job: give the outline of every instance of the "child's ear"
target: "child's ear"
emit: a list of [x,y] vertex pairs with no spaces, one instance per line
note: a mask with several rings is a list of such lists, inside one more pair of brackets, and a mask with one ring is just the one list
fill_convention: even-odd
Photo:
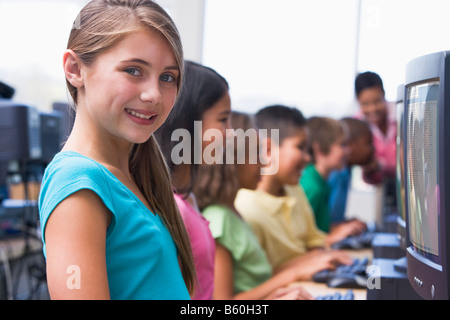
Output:
[[63,56],[63,66],[66,78],[69,83],[76,88],[79,88],[84,85],[81,69],[82,64],[77,54],[71,50],[66,50]]
[[316,155],[322,154],[321,148],[320,147],[318,143],[317,142],[313,142],[311,145],[312,156],[313,155],[318,156]]

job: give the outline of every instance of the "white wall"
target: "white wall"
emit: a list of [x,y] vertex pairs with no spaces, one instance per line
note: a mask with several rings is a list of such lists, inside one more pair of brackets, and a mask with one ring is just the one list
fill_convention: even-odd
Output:
[[[450,38],[447,33],[450,28],[450,1],[446,0],[313,0],[155,0],[166,8],[175,21],[181,34],[187,59],[202,62],[216,69],[225,76],[230,83],[233,105],[237,109],[252,111],[268,103],[282,103],[299,106],[307,115],[324,113],[335,117],[355,111],[353,84],[355,72],[370,70],[378,72],[384,80],[388,99],[394,100],[397,86],[403,81],[405,64],[414,57],[430,52],[450,49]],[[15,99],[48,110],[54,100],[67,100],[61,62],[71,25],[79,10],[89,0],[0,0],[0,80],[17,88]]]
[[379,73],[383,79],[388,100],[395,100],[397,87],[404,81],[405,66],[411,59],[427,53],[450,49],[450,20],[448,16],[450,9],[449,0],[304,0],[280,0],[275,2],[267,0],[206,0],[206,14],[204,48],[204,63],[215,68],[229,80],[234,108],[246,111],[253,111],[267,104],[280,103],[297,106],[307,115],[327,115],[336,117],[351,114],[357,110],[354,95],[354,78],[356,73],[370,70]]
[[360,38],[358,71],[373,70],[377,72],[383,77],[387,97],[391,100],[395,99],[397,86],[404,82],[405,65],[411,60],[422,55],[443,50],[450,50],[450,39],[449,35],[450,25],[449,13],[450,9],[450,1],[444,0],[362,0],[361,15]]
[[166,9],[176,24],[182,39],[184,50],[185,58],[191,60],[198,62],[202,62],[203,56],[203,38],[204,20],[205,0],[157,0],[158,3]]
[[[53,102],[58,101],[67,101],[68,99],[62,67],[62,56],[65,49],[72,24],[81,9],[90,0],[0,0],[0,81],[7,83],[16,89],[15,100],[35,106],[42,110],[50,110]],[[180,32],[184,46],[186,58],[200,62],[202,61],[203,35],[203,20],[204,0],[157,0],[168,12],[174,20]]]
[[214,68],[228,80],[231,88],[232,103],[235,109],[252,112],[266,105],[280,103],[299,107],[305,115],[320,114],[336,116],[353,110],[353,82],[355,74],[355,67],[357,35],[358,0],[337,1],[333,0],[279,0],[275,2],[270,0],[229,0],[225,1],[207,0],[206,5],[204,52],[204,63]]

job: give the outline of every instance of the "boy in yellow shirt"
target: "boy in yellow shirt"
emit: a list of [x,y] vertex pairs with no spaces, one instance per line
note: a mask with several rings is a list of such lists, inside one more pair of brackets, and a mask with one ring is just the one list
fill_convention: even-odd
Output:
[[[317,228],[313,213],[305,194],[303,190],[298,184],[303,169],[311,160],[308,150],[308,132],[306,128],[306,121],[300,110],[280,105],[265,107],[255,115],[256,123],[259,129],[266,129],[268,133],[265,144],[273,166],[273,161],[277,161],[278,172],[268,175],[262,175],[257,190],[240,189],[235,201],[235,208],[251,226],[265,251],[273,267],[276,272],[306,259],[312,263],[308,264],[308,272],[311,276],[318,271],[335,267],[340,264],[349,264],[353,261],[348,255],[338,251],[325,250],[325,244],[326,234]],[[278,142],[270,133],[278,129]],[[302,268],[306,264],[302,263]]]

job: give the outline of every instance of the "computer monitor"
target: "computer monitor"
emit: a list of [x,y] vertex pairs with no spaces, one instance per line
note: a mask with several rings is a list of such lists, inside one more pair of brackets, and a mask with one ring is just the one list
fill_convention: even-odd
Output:
[[0,82],[0,99],[10,99],[14,96],[15,92],[15,89],[6,84],[7,83]]
[[9,100],[0,100],[0,163],[8,167],[10,163],[15,162],[25,166],[29,169],[33,166],[40,167],[49,163],[53,158],[56,153],[60,151],[62,146],[61,137],[62,115],[58,112],[40,112],[35,108]]
[[404,139],[405,134],[404,117],[405,113],[404,112],[405,105],[404,103],[405,87],[403,84],[397,87],[396,112],[397,127],[396,152],[396,189],[397,209],[398,213],[397,218],[397,232],[400,242],[400,247],[405,251],[407,244],[406,227],[405,192],[405,182]]
[[40,127],[40,118],[38,110],[34,107],[29,106],[6,99],[0,100],[0,162],[5,162],[21,160],[26,161],[40,159],[42,155]]
[[405,137],[406,217],[408,235],[407,256],[407,266],[408,278],[415,291],[424,299],[449,299],[450,268],[450,164],[450,125],[450,50],[427,55],[415,59],[406,65],[405,81]]
[[61,138],[62,116],[59,112],[40,112],[40,126],[42,153],[40,161],[46,164],[50,162],[56,154],[61,150],[62,146]]
[[57,112],[62,116],[60,130],[60,141],[61,145],[64,145],[72,130],[76,115],[75,110],[70,104],[63,102],[55,102],[52,106],[54,112]]

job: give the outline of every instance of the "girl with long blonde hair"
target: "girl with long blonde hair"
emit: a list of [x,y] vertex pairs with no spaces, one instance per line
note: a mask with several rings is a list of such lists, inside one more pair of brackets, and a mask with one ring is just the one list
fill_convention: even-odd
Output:
[[67,84],[76,109],[76,117],[72,131],[62,150],[46,169],[42,184],[39,205],[49,291],[52,299],[156,299],[160,300],[189,299],[193,293],[196,277],[189,239],[174,199],[170,174],[153,134],[166,120],[179,94],[183,78],[184,63],[180,36],[172,20],[160,6],[150,0],[95,0],[87,4],[81,11],[71,32],[63,63]]

